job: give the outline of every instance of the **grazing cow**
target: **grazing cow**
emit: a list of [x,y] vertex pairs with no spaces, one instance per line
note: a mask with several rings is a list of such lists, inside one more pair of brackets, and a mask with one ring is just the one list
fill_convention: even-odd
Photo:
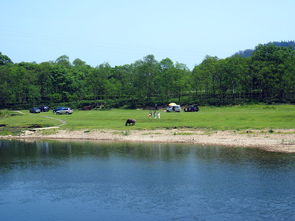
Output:
[[131,126],[135,125],[136,121],[135,119],[127,119],[126,124],[125,122],[125,126],[129,126],[127,125]]

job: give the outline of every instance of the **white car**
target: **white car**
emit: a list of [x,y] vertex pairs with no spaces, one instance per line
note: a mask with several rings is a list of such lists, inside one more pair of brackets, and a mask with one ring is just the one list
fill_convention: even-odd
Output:
[[171,106],[167,107],[166,111],[169,112],[180,112],[181,110],[181,109],[180,105],[173,105],[175,106]]
[[61,108],[55,111],[56,114],[72,114],[73,112],[74,111],[70,108],[64,107],[65,108]]

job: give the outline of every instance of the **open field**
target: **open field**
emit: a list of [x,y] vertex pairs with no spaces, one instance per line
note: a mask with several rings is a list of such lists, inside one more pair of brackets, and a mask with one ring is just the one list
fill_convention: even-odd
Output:
[[[119,141],[154,142],[162,142],[189,143],[211,145],[239,146],[260,148],[269,151],[277,151],[295,153],[295,106],[291,105],[248,105],[244,106],[218,107],[201,107],[200,112],[192,113],[168,113],[161,111],[161,119],[154,119],[147,116],[150,111],[144,110],[132,110],[116,109],[105,111],[76,111],[71,115],[56,115],[51,112],[36,114],[31,114],[27,110],[19,111],[0,111],[0,138],[5,139],[9,138],[16,139],[78,139]],[[136,126],[125,126],[125,121],[129,118],[133,118],[137,120]]]
[[[22,114],[16,113],[16,116],[5,116],[0,119],[0,124],[6,124],[6,128],[28,128],[36,126],[43,127],[56,126],[61,124],[61,120],[66,122],[60,129],[78,130],[85,129],[103,129],[126,130],[125,123],[126,119],[133,118],[137,120],[136,126],[129,126],[127,130],[145,130],[179,128],[188,128],[212,130],[233,130],[262,129],[291,129],[295,128],[295,105],[245,105],[243,106],[215,107],[201,107],[199,112],[195,112],[167,113],[161,110],[161,119],[148,118],[147,116],[150,111],[146,110],[134,110],[116,109],[104,111],[98,111],[94,110],[88,111],[81,111],[75,110],[72,115],[56,115],[51,112],[52,111],[38,114],[32,114],[25,110],[21,111]],[[1,129],[3,134],[4,128]]]

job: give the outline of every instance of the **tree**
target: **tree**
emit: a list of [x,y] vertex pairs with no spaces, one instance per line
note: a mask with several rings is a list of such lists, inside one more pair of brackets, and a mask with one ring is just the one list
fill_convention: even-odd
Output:
[[216,82],[215,77],[217,70],[218,58],[216,57],[206,56],[206,57],[202,63],[194,68],[192,72],[193,78],[193,84],[196,94],[201,93],[215,94],[216,90],[216,86],[215,84]]
[[290,48],[283,47],[279,47],[272,44],[266,45],[258,45],[254,53],[253,54],[251,62],[252,62],[251,66],[253,82],[254,89],[260,89],[262,97],[269,100],[274,101],[281,101],[285,95],[285,88],[288,83],[287,81],[290,77],[285,78],[290,69],[289,66],[295,58],[295,51]]
[[55,62],[57,64],[58,64],[69,67],[70,66],[71,66],[69,59],[70,58],[66,55],[61,55],[63,56],[58,57]]
[[86,80],[88,85],[90,85],[92,95],[98,100],[99,99],[104,100],[107,90],[107,84],[108,78],[111,74],[111,68],[109,64],[107,63],[100,65],[91,71],[89,75],[87,76]]
[[13,63],[11,59],[7,56],[3,54],[0,52],[0,65],[5,65],[6,64]]
[[82,66],[86,65],[86,62],[81,60],[82,59],[77,58],[73,61],[73,65],[76,67],[78,66]]
[[137,98],[147,103],[152,102],[152,97],[157,94],[156,91],[158,91],[157,84],[155,84],[155,80],[158,73],[159,73],[160,69],[159,63],[158,63],[153,55],[147,55],[147,56],[143,58],[143,60],[138,61],[134,63],[134,73],[135,75],[134,84],[137,89]]

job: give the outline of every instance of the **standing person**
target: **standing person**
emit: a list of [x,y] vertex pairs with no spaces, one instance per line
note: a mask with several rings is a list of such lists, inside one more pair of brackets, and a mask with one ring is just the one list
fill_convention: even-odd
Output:
[[158,115],[158,119],[160,119],[160,112],[158,112],[157,117]]
[[153,114],[154,118],[155,120],[157,117],[157,112],[155,110]]
[[148,115],[148,118],[151,118],[152,117],[152,113],[151,111]]

